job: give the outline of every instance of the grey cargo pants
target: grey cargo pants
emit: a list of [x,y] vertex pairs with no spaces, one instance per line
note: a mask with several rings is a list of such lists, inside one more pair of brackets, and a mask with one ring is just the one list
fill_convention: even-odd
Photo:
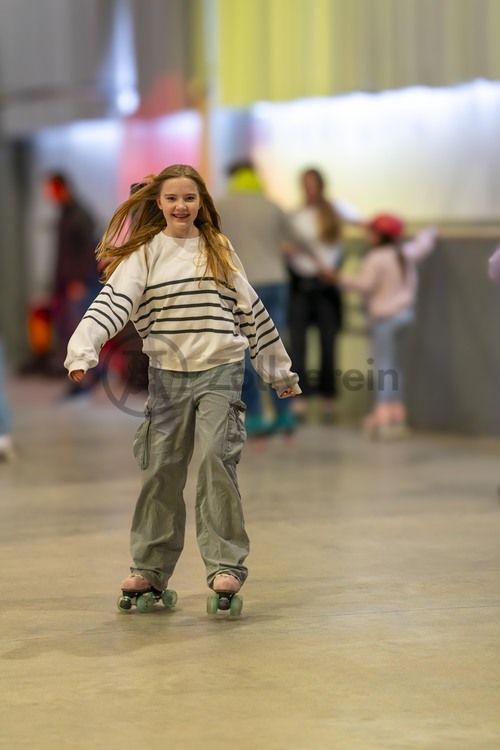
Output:
[[206,568],[209,587],[218,572],[230,572],[243,583],[249,573],[243,564],[249,552],[249,541],[245,529],[240,495],[237,482],[236,468],[246,436],[244,421],[245,404],[240,400],[244,363],[238,362],[199,372],[178,372],[149,368],[149,394],[145,414],[146,418],[137,431],[134,442],[134,453],[142,470],[143,483],[132,522],[131,537],[132,572],[142,574],[159,590],[165,588],[183,549],[186,514],[183,492],[186,482],[188,466],[192,456],[196,431],[201,452],[196,499],[196,526],[198,546]]

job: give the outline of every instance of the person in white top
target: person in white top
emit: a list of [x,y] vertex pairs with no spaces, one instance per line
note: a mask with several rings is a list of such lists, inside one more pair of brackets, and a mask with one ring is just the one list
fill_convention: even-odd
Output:
[[406,410],[403,398],[403,376],[400,361],[400,348],[398,340],[413,320],[417,286],[417,262],[426,257],[434,248],[437,233],[434,228],[423,229],[412,241],[400,242],[404,232],[404,224],[398,217],[388,214],[379,214],[366,224],[369,235],[369,248],[356,275],[339,272],[333,277],[344,290],[359,292],[364,300],[371,330],[374,364],[376,370],[375,403],[373,410],[364,421],[364,428],[375,436],[388,436],[398,434],[406,424]]
[[[335,370],[336,339],[342,324],[342,302],[340,289],[325,278],[333,271],[339,268],[343,257],[340,244],[344,221],[359,222],[359,215],[352,209],[330,201],[325,196],[325,180],[319,170],[310,168],[304,171],[301,176],[305,205],[291,214],[291,221],[295,236],[300,242],[289,256],[288,263],[290,278],[290,303],[289,312],[290,344],[292,363],[299,376],[305,399],[316,393],[321,396],[325,421],[330,421],[333,415],[334,400],[337,393]],[[307,371],[308,353],[307,348],[308,338],[307,333],[310,325],[317,326],[320,343],[320,359],[316,383]],[[305,401],[301,398],[293,406],[299,414],[305,410]]]
[[96,366],[102,346],[131,320],[143,340],[143,349],[149,357],[149,393],[144,420],[136,434],[133,449],[143,473],[143,483],[134,514],[131,533],[132,574],[123,581],[119,608],[128,610],[134,603],[144,612],[160,599],[169,607],[176,598],[166,588],[183,547],[186,510],[182,493],[197,431],[201,453],[196,502],[197,539],[207,574],[207,584],[215,592],[209,600],[208,611],[231,607],[231,614],[240,614],[241,600],[235,596],[248,575],[244,562],[249,549],[237,481],[236,471],[245,437],[241,389],[246,348],[260,376],[284,398],[299,394],[298,378],[268,312],[248,282],[243,267],[226,237],[221,234],[218,214],[201,176],[189,165],[171,165],[135,192],[116,211],[98,247],[98,259],[109,262],[104,271],[105,285],[84,316],[70,340],[65,364],[71,379],[80,383],[88,368]]

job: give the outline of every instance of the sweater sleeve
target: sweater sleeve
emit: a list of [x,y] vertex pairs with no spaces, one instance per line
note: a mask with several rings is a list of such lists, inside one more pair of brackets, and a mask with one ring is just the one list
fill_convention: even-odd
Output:
[[141,248],[121,262],[90,306],[70,339],[64,366],[70,372],[77,370],[85,371],[97,365],[100,352],[105,343],[121,331],[136,311],[143,294],[147,281],[146,252]]
[[279,395],[287,389],[292,389],[297,396],[302,392],[298,384],[298,375],[291,370],[292,364],[270,315],[255,291],[242,273],[236,272],[234,276],[237,298],[237,304],[236,313],[241,334],[245,336],[249,343],[250,358],[255,369],[264,382],[271,384]]
[[403,254],[410,260],[417,262],[422,260],[433,251],[436,243],[437,231],[434,227],[429,227],[419,232],[413,239],[403,244],[402,249]]
[[358,274],[348,274],[344,272],[340,272],[338,276],[340,286],[347,291],[357,292],[364,295],[369,295],[374,290],[377,285],[378,279],[377,265],[376,260],[373,254],[369,254],[364,259]]

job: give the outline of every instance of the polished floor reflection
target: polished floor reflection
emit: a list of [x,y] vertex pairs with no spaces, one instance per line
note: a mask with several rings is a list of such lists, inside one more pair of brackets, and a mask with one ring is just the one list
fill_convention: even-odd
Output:
[[[1,536],[0,679],[3,688],[0,747],[83,750],[130,748],[212,750],[227,747],[243,750],[475,750],[500,748],[500,508],[497,491],[500,480],[500,442],[420,435],[392,444],[369,444],[352,429],[312,425],[302,429],[293,445],[275,438],[266,445],[248,444],[239,473],[252,549],[249,560],[250,578],[243,590],[244,608],[241,620],[206,616],[204,573],[194,541],[193,512],[195,470],[187,486],[188,520],[186,547],[172,583],[180,596],[176,610],[122,614],[115,609],[119,582],[128,571],[128,529],[140,478],[129,448],[138,419],[112,406],[104,394],[70,404],[59,402],[59,385],[28,380],[12,384],[19,456],[15,463],[0,466]],[[141,395],[126,406],[140,410]]]

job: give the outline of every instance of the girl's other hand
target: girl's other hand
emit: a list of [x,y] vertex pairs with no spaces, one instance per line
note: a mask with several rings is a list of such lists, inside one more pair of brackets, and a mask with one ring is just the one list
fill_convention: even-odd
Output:
[[82,382],[83,379],[85,375],[85,371],[83,370],[74,370],[69,373],[69,378],[73,381],[78,383]]
[[294,397],[298,395],[298,394],[294,388],[288,388],[280,393],[279,396],[281,398],[285,398]]
[[319,278],[324,282],[328,284],[335,285],[339,284],[339,276],[337,271],[329,269],[323,268],[319,272]]

